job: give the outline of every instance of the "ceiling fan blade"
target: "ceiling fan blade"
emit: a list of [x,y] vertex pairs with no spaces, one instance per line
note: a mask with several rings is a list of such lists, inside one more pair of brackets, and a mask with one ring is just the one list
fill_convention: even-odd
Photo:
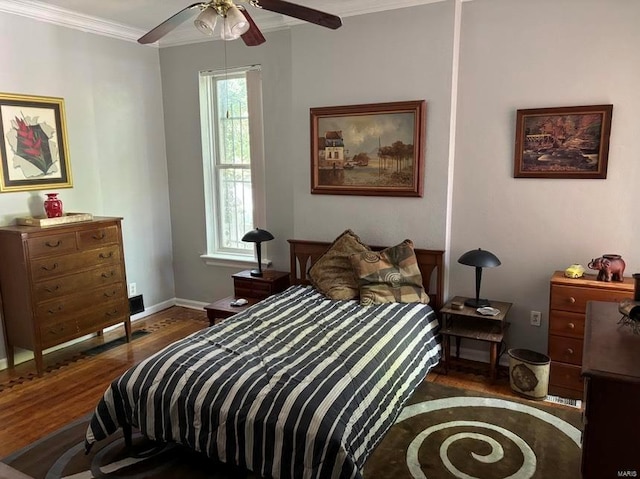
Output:
[[271,11],[302,20],[332,29],[338,29],[342,24],[341,18],[337,16],[300,5],[295,4],[282,0],[257,0],[254,2],[250,2],[254,5],[265,9]]
[[245,8],[239,8],[249,23],[250,27],[248,31],[241,35],[243,40],[247,46],[257,46],[267,41],[256,24]]
[[137,40],[139,43],[144,44],[153,43],[167,34],[179,25],[190,18],[193,14],[192,10],[207,5],[208,3],[199,2],[186,7],[175,14]]

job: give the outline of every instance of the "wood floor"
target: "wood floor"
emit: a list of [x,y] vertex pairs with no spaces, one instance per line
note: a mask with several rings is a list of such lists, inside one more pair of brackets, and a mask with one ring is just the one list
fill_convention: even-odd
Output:
[[[45,355],[45,372],[41,378],[37,377],[33,361],[20,364],[12,370],[0,370],[0,459],[92,411],[111,381],[127,369],[161,348],[191,333],[208,326],[206,312],[178,307],[173,307],[133,323],[132,328],[134,332],[142,330],[152,333],[138,336],[130,343],[124,343],[94,356],[87,354],[85,350],[125,336],[123,328],[118,328],[103,335]],[[463,388],[512,396],[506,372],[502,371],[494,385],[482,372],[488,365],[463,362],[446,376],[435,371],[429,374],[428,380]]]

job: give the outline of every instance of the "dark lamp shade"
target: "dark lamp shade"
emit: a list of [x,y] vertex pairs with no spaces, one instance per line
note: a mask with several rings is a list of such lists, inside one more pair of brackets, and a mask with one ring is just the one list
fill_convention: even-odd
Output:
[[469,251],[463,254],[458,260],[459,263],[470,266],[479,267],[496,267],[502,264],[501,263],[500,260],[492,253],[488,251],[479,249]]
[[465,305],[471,307],[476,308],[490,306],[488,299],[480,299],[480,289],[482,273],[482,268],[489,267],[495,267],[501,264],[500,260],[491,252],[477,248],[479,249],[469,251],[463,254],[458,260],[459,263],[466,265],[475,267],[476,285],[476,294],[475,299],[471,298],[465,301]]
[[263,275],[262,271],[261,258],[261,243],[265,241],[269,241],[274,239],[274,236],[269,232],[262,229],[256,228],[248,232],[242,237],[242,241],[247,242],[252,242],[256,244],[255,246],[258,265],[258,268],[250,271],[251,276],[262,277]]
[[242,241],[247,242],[251,242],[258,243],[266,241],[273,240],[274,236],[269,232],[262,229],[257,228],[248,232],[242,237]]

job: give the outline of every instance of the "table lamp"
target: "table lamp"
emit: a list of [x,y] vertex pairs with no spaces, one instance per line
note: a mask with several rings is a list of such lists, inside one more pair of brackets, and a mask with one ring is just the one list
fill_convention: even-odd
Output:
[[256,253],[258,265],[258,269],[251,270],[250,275],[257,277],[263,277],[261,262],[261,243],[265,241],[273,240],[274,236],[269,232],[262,229],[256,228],[246,233],[242,238],[242,241],[255,243]]
[[479,299],[482,273],[482,268],[487,267],[495,267],[501,264],[500,260],[495,255],[488,251],[479,248],[476,250],[472,250],[465,253],[458,259],[458,262],[462,264],[475,267],[476,277],[476,294],[475,299],[469,299],[465,301],[465,305],[471,307],[476,308],[490,306],[488,299]]

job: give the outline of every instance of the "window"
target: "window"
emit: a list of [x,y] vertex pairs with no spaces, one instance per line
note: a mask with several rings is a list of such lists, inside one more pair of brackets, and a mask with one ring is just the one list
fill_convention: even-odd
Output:
[[255,227],[265,228],[264,169],[261,80],[260,67],[251,67],[221,71],[206,71],[200,73],[200,98],[206,217],[207,251],[203,257],[211,264],[254,260],[254,244],[241,241],[244,234]]

